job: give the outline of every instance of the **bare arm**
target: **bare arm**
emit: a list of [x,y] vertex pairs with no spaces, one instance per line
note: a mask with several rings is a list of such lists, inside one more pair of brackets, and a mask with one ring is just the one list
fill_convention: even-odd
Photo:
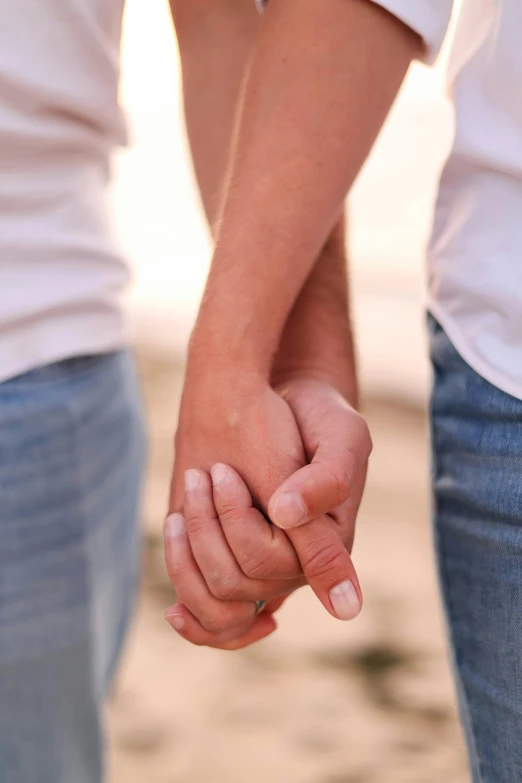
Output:
[[[170,0],[181,56],[185,118],[195,171],[202,200],[210,227],[214,231],[224,189],[224,181],[238,109],[240,92],[258,39],[262,21],[252,0],[194,0],[190,4],[184,0]],[[304,375],[320,378],[332,384],[353,403],[357,400],[352,338],[348,315],[348,306],[344,219],[343,215],[330,235],[287,320],[272,368],[272,382],[277,385]]]
[[217,243],[204,300],[192,342],[192,355],[202,350],[217,363],[237,358],[244,368],[266,377],[270,372],[287,318],[339,213],[343,199],[361,167],[393,101],[411,60],[421,46],[418,37],[392,16],[367,0],[271,0],[259,37],[247,84],[229,183]]
[[194,168],[206,216],[213,233],[222,195],[233,130],[235,125],[240,91],[259,33],[260,18],[252,0],[170,0],[171,13],[175,27],[181,60],[184,113]]

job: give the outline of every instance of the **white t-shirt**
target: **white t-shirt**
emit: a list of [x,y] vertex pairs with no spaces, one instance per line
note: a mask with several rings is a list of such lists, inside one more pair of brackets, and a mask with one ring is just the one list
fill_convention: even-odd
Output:
[[[444,328],[455,347],[471,367],[496,386],[522,400],[522,0],[462,0],[449,66],[448,82],[455,107],[456,130],[453,149],[442,176],[428,256],[429,290],[429,308]],[[433,61],[444,38],[454,4],[452,0],[373,0],[407,23],[423,37],[427,45],[427,61]]]
[[75,355],[108,351],[124,346],[127,335],[118,296],[128,277],[126,267],[112,243],[105,200],[110,148],[125,141],[125,127],[118,103],[119,48],[124,0],[1,0],[0,21],[0,381],[32,368]]
[[[124,0],[2,0],[0,19],[0,381],[28,369],[72,355],[111,350],[126,344],[125,327],[118,296],[127,279],[126,267],[112,244],[105,201],[110,148],[125,141],[124,124],[117,101],[120,33]],[[522,244],[522,0],[463,0],[450,66],[450,83],[456,106],[456,133],[454,147],[443,175],[429,252],[430,308],[468,363],[495,385],[522,399]],[[445,36],[454,0],[368,0],[379,4],[417,31],[426,42],[428,62],[434,60]]]

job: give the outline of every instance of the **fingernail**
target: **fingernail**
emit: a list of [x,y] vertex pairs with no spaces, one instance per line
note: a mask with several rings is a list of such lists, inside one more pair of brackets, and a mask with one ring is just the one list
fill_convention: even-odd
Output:
[[201,477],[198,471],[190,469],[190,470],[185,471],[184,477],[184,482],[185,490],[190,492],[197,489],[201,481]]
[[222,483],[226,481],[229,477],[230,473],[228,468],[225,464],[217,463],[212,467],[210,471],[212,480],[214,485]]
[[277,498],[271,510],[271,517],[273,522],[278,526],[284,529],[293,527],[303,522],[307,514],[307,509],[300,495],[294,492],[285,492]]
[[175,513],[167,517],[166,524],[166,530],[165,528],[166,535],[173,538],[181,535],[185,532],[186,528],[185,521],[182,515],[178,513]]
[[350,580],[345,580],[331,590],[329,596],[335,613],[340,620],[349,620],[353,619],[360,613],[361,607],[361,603],[359,597],[353,584]]
[[181,631],[185,625],[185,621],[182,615],[177,612],[175,608],[171,607],[165,613],[165,618],[170,625],[176,630]]

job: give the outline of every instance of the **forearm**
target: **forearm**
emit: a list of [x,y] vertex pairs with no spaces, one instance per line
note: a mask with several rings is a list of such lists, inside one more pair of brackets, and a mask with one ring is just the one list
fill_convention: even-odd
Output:
[[[211,229],[215,228],[241,86],[259,33],[260,19],[252,2],[231,3],[227,0],[197,0],[198,7],[187,5],[186,0],[171,0],[181,56],[184,106],[188,136],[201,197]],[[348,307],[344,220],[342,216],[325,244],[288,317],[272,369],[272,380],[275,385],[306,374],[327,380],[342,392],[351,402],[355,402],[355,375],[351,334],[348,317]]]
[[352,405],[357,406],[357,387],[353,337],[349,312],[349,293],[345,241],[345,219],[343,215],[335,226],[321,252],[319,257],[299,295],[289,316],[273,363],[271,377],[273,385],[277,387],[297,378],[314,378],[322,380],[335,387]]
[[261,31],[247,85],[228,190],[209,279],[192,346],[196,354],[204,344],[206,356],[214,356],[216,367],[222,362],[240,361],[254,372],[268,375],[287,319],[340,210],[345,195],[360,168],[396,94],[411,59],[419,45],[417,37],[394,18],[366,0],[299,0],[271,0]]
[[185,120],[194,169],[207,219],[213,236],[222,194],[241,88],[260,28],[260,18],[252,0],[169,0],[180,52]]

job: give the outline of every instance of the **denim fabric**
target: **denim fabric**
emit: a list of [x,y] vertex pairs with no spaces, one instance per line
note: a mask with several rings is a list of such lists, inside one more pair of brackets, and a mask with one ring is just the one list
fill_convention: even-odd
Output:
[[434,387],[431,407],[433,456],[434,517],[441,580],[449,624],[462,717],[467,737],[474,783],[518,783],[522,781],[522,402],[491,385],[466,364],[454,348],[440,326],[430,317],[431,354],[434,370]]
[[143,435],[138,388],[132,361],[124,351],[95,357],[76,358],[33,371],[0,384],[0,780],[4,783],[97,783],[101,780],[103,763],[100,717],[103,701],[121,645],[135,594],[139,545],[137,510],[143,453]]

